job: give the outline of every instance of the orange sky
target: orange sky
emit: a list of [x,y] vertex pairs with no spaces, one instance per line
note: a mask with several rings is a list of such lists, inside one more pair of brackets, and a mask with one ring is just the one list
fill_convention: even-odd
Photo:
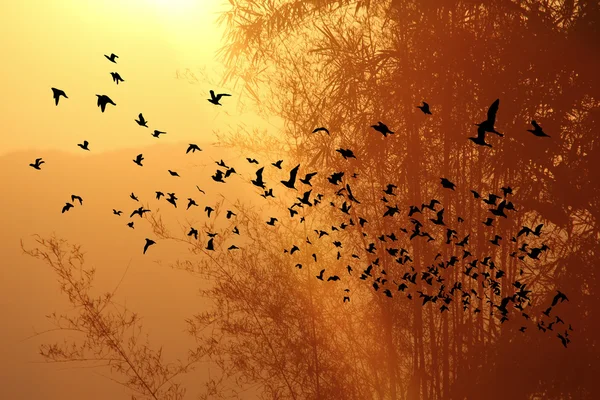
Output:
[[[77,151],[76,144],[87,138],[93,151],[99,151],[156,144],[156,140],[132,121],[142,111],[151,128],[168,132],[160,140],[166,143],[193,139],[199,142],[214,141],[212,130],[243,119],[245,123],[257,123],[254,117],[234,112],[236,101],[235,97],[227,99],[228,107],[217,110],[206,99],[211,88],[228,90],[232,88],[218,88],[208,82],[191,83],[175,79],[176,70],[206,68],[213,82],[219,82],[222,69],[216,61],[215,52],[221,45],[222,28],[216,25],[217,12],[223,9],[224,0],[50,0],[21,0],[0,2],[0,33],[4,39],[0,43],[3,60],[2,88],[5,95],[0,100],[4,135],[0,135],[0,155],[13,151],[40,147]],[[107,94],[117,105],[101,113],[96,105],[96,94]],[[55,106],[52,97],[51,87],[63,89],[69,97]],[[117,86],[112,80],[109,72],[119,72],[125,81]],[[103,56],[112,52],[118,55],[117,64],[113,64]]]
[[[154,254],[143,257],[138,244],[153,233],[146,225],[130,231],[125,225],[127,219],[112,218],[112,208],[121,208],[127,216],[133,207],[127,193],[135,190],[144,201],[151,200],[154,190],[177,190],[180,197],[199,196],[195,184],[210,190],[213,159],[229,157],[223,150],[204,147],[205,151],[182,159],[173,154],[184,154],[186,143],[215,143],[214,130],[225,130],[240,123],[260,127],[263,122],[252,113],[239,113],[235,90],[215,86],[223,69],[215,60],[215,51],[220,47],[222,30],[213,23],[226,0],[21,0],[0,2],[0,51],[3,56],[0,107],[3,128],[0,137],[1,192],[14,194],[0,197],[0,255],[0,399],[84,399],[127,398],[126,390],[102,376],[108,371],[95,371],[75,365],[44,365],[37,345],[63,339],[58,335],[26,340],[33,332],[51,328],[44,316],[52,312],[66,312],[53,272],[43,263],[21,254],[18,241],[23,238],[29,248],[35,244],[30,235],[38,233],[46,237],[52,232],[82,246],[87,253],[86,261],[98,269],[98,290],[112,290],[130,261],[132,265],[121,287],[121,300],[144,317],[155,343],[164,345],[172,356],[184,357],[189,344],[185,342],[184,319],[203,308],[198,293],[199,283],[154,262],[169,255],[185,255],[186,249],[163,243]],[[77,214],[60,214],[60,208],[73,192],[83,195],[86,207]],[[175,79],[177,69],[208,70],[209,77],[194,84]],[[223,100],[223,108],[206,102],[210,88],[234,94]],[[96,94],[108,94],[117,105],[102,113],[96,104]],[[140,169],[129,160],[141,151],[147,156],[148,168]],[[54,105],[51,87],[63,89],[69,97]],[[43,171],[35,171],[27,165],[39,156],[46,160]],[[133,121],[141,111],[149,122],[149,129],[141,128]],[[165,174],[168,167],[183,173],[179,182]],[[109,72],[118,72],[126,81],[116,86]],[[204,370],[189,385],[194,396]],[[76,147],[84,140],[89,140],[90,154]],[[150,135],[153,128],[168,132],[157,139]],[[117,65],[108,61],[103,54],[118,54]],[[207,197],[197,199],[207,204],[215,200]],[[154,176],[157,167],[162,175]],[[181,188],[168,185],[182,183]]]

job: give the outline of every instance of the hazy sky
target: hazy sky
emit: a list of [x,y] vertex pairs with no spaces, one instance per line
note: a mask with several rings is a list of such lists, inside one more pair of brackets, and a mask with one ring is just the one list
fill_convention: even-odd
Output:
[[[214,74],[214,80],[219,82],[221,67],[215,61],[215,51],[220,47],[222,30],[215,25],[216,13],[229,3],[222,0],[21,0],[0,2],[0,49],[3,55],[2,89],[4,94],[1,101],[3,133],[0,137],[0,154],[33,148],[51,148],[78,151],[76,145],[86,138],[95,151],[156,144],[157,139],[150,136],[150,128],[168,132],[160,140],[170,142],[195,138],[198,142],[215,140],[211,130],[233,121],[230,111],[234,110],[236,98],[228,99],[229,108],[216,109],[206,99],[211,88],[219,89],[205,81],[194,84],[175,79],[177,69],[205,68]],[[107,94],[118,106],[110,106],[102,114],[96,104],[96,94]],[[51,87],[63,89],[69,97],[55,106],[52,97]],[[141,111],[151,126],[148,131],[139,128],[133,121]],[[125,81],[117,86],[112,80],[109,72],[119,72]],[[118,54],[117,64],[110,63],[103,55]],[[248,123],[248,116],[232,113]]]

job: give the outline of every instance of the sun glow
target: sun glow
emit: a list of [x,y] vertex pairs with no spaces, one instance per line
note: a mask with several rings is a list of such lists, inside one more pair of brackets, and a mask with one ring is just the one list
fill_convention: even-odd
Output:
[[206,1],[198,0],[150,0],[151,3],[156,7],[157,11],[163,13],[176,14],[181,15],[186,13],[197,7],[202,3],[206,3]]

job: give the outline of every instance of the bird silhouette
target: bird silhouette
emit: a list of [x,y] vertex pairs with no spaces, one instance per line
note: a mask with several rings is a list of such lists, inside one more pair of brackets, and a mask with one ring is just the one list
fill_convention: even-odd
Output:
[[264,170],[264,167],[262,167],[256,171],[256,179],[252,180],[251,182],[256,186],[260,187],[264,189],[265,187],[265,182],[263,181],[262,174]]
[[138,117],[139,118],[134,121],[139,125],[144,127],[148,127],[147,125],[148,121],[144,119],[143,115],[141,112]]
[[305,177],[300,179],[300,182],[307,185],[312,187],[312,185],[310,182],[313,177],[317,175],[317,172],[313,172],[305,175]]
[[534,119],[533,121],[532,119],[531,124],[533,125],[534,129],[532,130],[528,129],[527,131],[538,137],[550,137],[550,136],[546,134],[543,130]]
[[324,127],[317,127],[319,128],[315,128],[312,132],[312,133],[316,133],[322,131],[326,132],[329,136],[330,134],[330,133],[328,129]]
[[291,170],[289,179],[287,181],[281,180],[280,182],[285,186],[288,188],[296,190],[295,185],[296,178],[300,164],[299,164]]
[[144,246],[143,253],[144,255],[150,246],[155,244],[156,242],[150,239],[146,238],[146,242]]
[[130,194],[130,198],[136,201],[140,201],[139,200],[133,192]]
[[77,195],[71,195],[71,201],[74,202],[75,202],[75,200],[79,201],[80,205],[82,205],[82,201],[83,201],[81,197]]
[[84,150],[85,150],[89,151],[90,149],[88,148],[89,142],[86,140],[84,140],[82,144],[77,144],[77,146],[78,146]]
[[445,178],[439,178],[441,179],[441,183],[444,188],[449,188],[447,189],[455,190],[455,187],[456,185],[447,179]]
[[214,251],[214,238],[211,237],[208,241],[207,243],[206,250],[213,251]]
[[379,121],[377,125],[371,125],[371,127],[375,129],[377,131],[383,134],[384,137],[387,137],[388,134],[393,134],[396,132],[391,131],[385,124],[380,121]]
[[153,137],[160,138],[158,137],[162,134],[166,134],[166,132],[157,130],[153,130],[155,131],[151,134]]
[[278,219],[274,217],[271,217],[269,221],[266,222],[267,226],[268,225],[274,226],[276,224],[274,223],[278,221]]
[[172,176],[176,177],[180,177],[180,176],[176,171],[168,170],[169,174]]
[[95,95],[98,97],[97,104],[101,109],[102,112],[104,112],[107,104],[113,104],[111,105],[115,106],[117,105],[106,95],[97,95],[99,94]]
[[473,137],[469,137],[469,140],[473,141],[476,144],[482,146],[492,147],[492,145],[486,142],[485,139],[486,131],[485,133],[485,128],[479,126],[477,132],[477,136]]
[[69,209],[74,207],[73,204],[67,202],[67,204],[66,202],[62,209],[62,213],[64,213],[69,210]]
[[222,93],[220,94],[215,94],[213,90],[210,90],[210,94],[211,98],[210,99],[206,99],[211,103],[217,105],[223,105],[219,103],[220,99],[225,96],[231,96],[231,94]]
[[423,105],[415,107],[420,109],[424,114],[428,114],[431,115],[429,104],[424,101],[422,101]]
[[155,194],[156,192],[156,199],[159,200],[160,200],[160,197],[165,195],[164,194],[164,193],[160,191],[156,191]]
[[116,63],[115,59],[119,57],[113,53],[112,52],[110,56],[104,55],[108,60],[114,63]]
[[127,226],[133,229],[134,229],[134,223],[135,222],[131,221],[127,223]]
[[133,162],[140,166],[144,166],[142,164],[142,162],[144,159],[143,154],[138,154],[134,160],[133,158]]
[[566,295],[558,290],[557,289],[557,293],[553,298],[551,306],[553,307],[557,305],[560,300],[560,302],[567,301],[568,301],[568,299]]
[[223,180],[224,174],[221,170],[217,170],[214,175],[211,176],[212,179],[217,182],[224,183],[226,182]]
[[[505,136],[501,133],[496,131],[494,126],[495,124],[496,116],[499,106],[499,99],[496,99],[488,109],[487,118],[486,120],[478,124],[474,124],[485,132],[495,133],[499,136]],[[478,131],[479,134],[479,128]]]
[[191,150],[194,154],[195,151],[202,151],[202,150],[198,145],[194,144],[189,144],[189,146],[186,151],[186,154],[190,152]]
[[323,277],[325,270],[326,269],[322,269],[319,274],[319,275],[316,276],[316,278],[322,281],[323,281]]
[[251,164],[257,164],[258,166],[259,162],[256,159],[247,157],[246,160]]
[[144,213],[152,211],[150,210],[144,209],[143,206],[140,206],[139,208],[135,210],[131,213],[130,218],[134,216],[135,215],[139,215],[140,218],[142,218]]
[[224,176],[226,178],[228,178],[231,174],[236,173],[236,170],[232,167],[233,168],[228,168],[225,173]]
[[211,213],[215,210],[212,207],[208,206],[206,206],[204,210],[206,213],[207,211],[207,215],[210,219]]
[[115,210],[117,209],[113,209],[113,214],[119,216],[122,214],[122,211],[118,210],[120,211]]
[[110,73],[112,77],[114,82],[115,82],[118,86],[119,82],[124,82],[124,81],[120,75],[116,72],[112,72]]
[[343,158],[347,160],[349,158],[356,158],[352,150],[350,149],[343,149],[341,148],[336,150],[336,152],[339,152],[343,157]]
[[62,96],[66,98],[68,98],[66,94],[63,90],[55,88],[51,88],[51,89],[53,93],[53,97],[55,101],[55,105],[57,106],[58,105],[60,96]]
[[198,237],[198,230],[194,229],[196,228],[191,227],[189,233],[188,232],[187,236],[194,236],[194,237],[197,241]]
[[279,169],[283,169],[281,167],[283,160],[279,160],[273,163],[270,164],[273,166],[274,166]]
[[41,168],[41,164],[45,163],[46,162],[41,159],[43,158],[37,158],[34,163],[30,163],[29,165],[35,169],[40,170]]
[[190,210],[188,209],[192,206],[198,206],[198,205],[195,201],[194,199],[190,198],[188,198],[188,204],[186,210]]
[[436,225],[445,225],[445,224],[443,220],[444,209],[442,208],[441,210],[437,212],[437,218],[435,219],[430,219],[430,221]]

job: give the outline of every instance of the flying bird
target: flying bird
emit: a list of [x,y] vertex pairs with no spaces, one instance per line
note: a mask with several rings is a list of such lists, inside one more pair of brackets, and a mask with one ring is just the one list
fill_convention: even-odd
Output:
[[336,150],[336,152],[339,152],[343,157],[343,158],[347,160],[349,158],[356,158],[352,150],[350,149],[345,149],[341,148]]
[[317,172],[313,172],[305,175],[304,179],[301,178],[300,181],[302,183],[312,187],[312,185],[310,182],[310,181],[313,177],[317,175]]
[[441,179],[441,183],[444,188],[449,188],[447,189],[455,190],[455,186],[457,186],[452,182],[445,178],[439,178]]
[[148,127],[147,125],[148,121],[144,119],[143,115],[141,112],[138,117],[139,118],[134,121],[139,125],[144,127]]
[[429,114],[431,115],[429,104],[424,101],[422,101],[423,105],[415,107],[421,109],[421,111],[425,114]]
[[67,202],[67,204],[66,202],[64,207],[63,205],[62,212],[63,213],[64,213],[70,209],[70,208],[74,207],[73,204]]
[[285,181],[283,180],[279,181],[285,186],[288,188],[292,189],[296,189],[295,187],[295,183],[298,170],[300,166],[300,164],[299,164],[291,170],[289,180]]
[[550,136],[546,134],[543,130],[537,123],[535,120],[532,120],[531,123],[532,124],[534,128],[533,130],[529,129],[527,131],[538,137],[550,137]]
[[144,254],[145,254],[147,250],[150,246],[155,244],[156,242],[150,239],[146,238],[146,242],[144,246],[143,253]]
[[66,94],[63,90],[55,88],[51,88],[53,93],[53,97],[55,101],[55,105],[58,105],[60,96],[62,96],[66,98],[68,98]]
[[210,94],[211,98],[207,100],[213,104],[218,105],[223,105],[219,103],[220,99],[224,96],[231,96],[231,94],[222,93],[220,94],[215,94],[213,90],[210,90]]
[[82,198],[79,196],[75,195],[71,195],[71,201],[74,202],[75,200],[79,201],[80,205],[82,205]]
[[[494,126],[495,124],[496,116],[499,106],[499,99],[496,99],[493,104],[489,107],[486,120],[480,123],[475,125],[482,129],[485,132],[495,133],[499,136],[505,136],[501,133],[496,131]],[[478,131],[479,133],[479,128]]]
[[133,192],[130,194],[130,198],[136,201],[140,201],[139,200]]
[[198,145],[194,144],[189,144],[189,146],[186,151],[186,155],[187,154],[191,151],[194,153],[196,151],[202,151],[202,150]]
[[250,181],[255,185],[264,189],[265,187],[265,183],[263,180],[262,175],[264,168],[265,167],[262,167],[256,171],[256,179]]
[[162,134],[166,134],[166,132],[157,130],[153,130],[155,131],[151,134],[153,137],[160,138],[158,137]]
[[138,154],[134,160],[133,158],[133,162],[140,166],[144,166],[142,164],[143,159],[144,161],[143,154]]
[[380,121],[379,121],[377,125],[371,125],[371,127],[375,129],[377,131],[383,134],[384,137],[387,137],[388,134],[393,134],[396,132],[391,131],[385,124]]
[[117,106],[116,105],[108,96],[104,95],[97,95],[99,94],[95,95],[98,97],[97,105],[100,107],[102,112],[104,112],[107,104],[112,104],[113,106]]
[[113,209],[113,214],[119,216],[122,214],[122,211],[118,211],[115,209]]
[[104,55],[108,60],[114,63],[116,63],[115,59],[119,57],[115,54],[113,53],[112,52],[110,56]]
[[119,83],[120,82],[124,82],[124,81],[120,75],[116,72],[112,72],[110,73],[112,77],[114,82],[116,82],[117,86]]
[[168,171],[171,176],[180,177],[180,176],[176,171],[168,170]]
[[40,170],[41,168],[40,169],[41,164],[45,163],[46,162],[41,159],[43,158],[37,158],[34,163],[30,163],[29,165],[35,169]]
[[88,147],[89,142],[86,140],[84,140],[82,144],[77,144],[78,146],[84,150],[85,150],[89,151],[90,149]]
[[322,131],[326,132],[329,136],[330,134],[330,133],[328,129],[324,127],[319,127],[315,129],[312,132],[312,133],[316,133]]

